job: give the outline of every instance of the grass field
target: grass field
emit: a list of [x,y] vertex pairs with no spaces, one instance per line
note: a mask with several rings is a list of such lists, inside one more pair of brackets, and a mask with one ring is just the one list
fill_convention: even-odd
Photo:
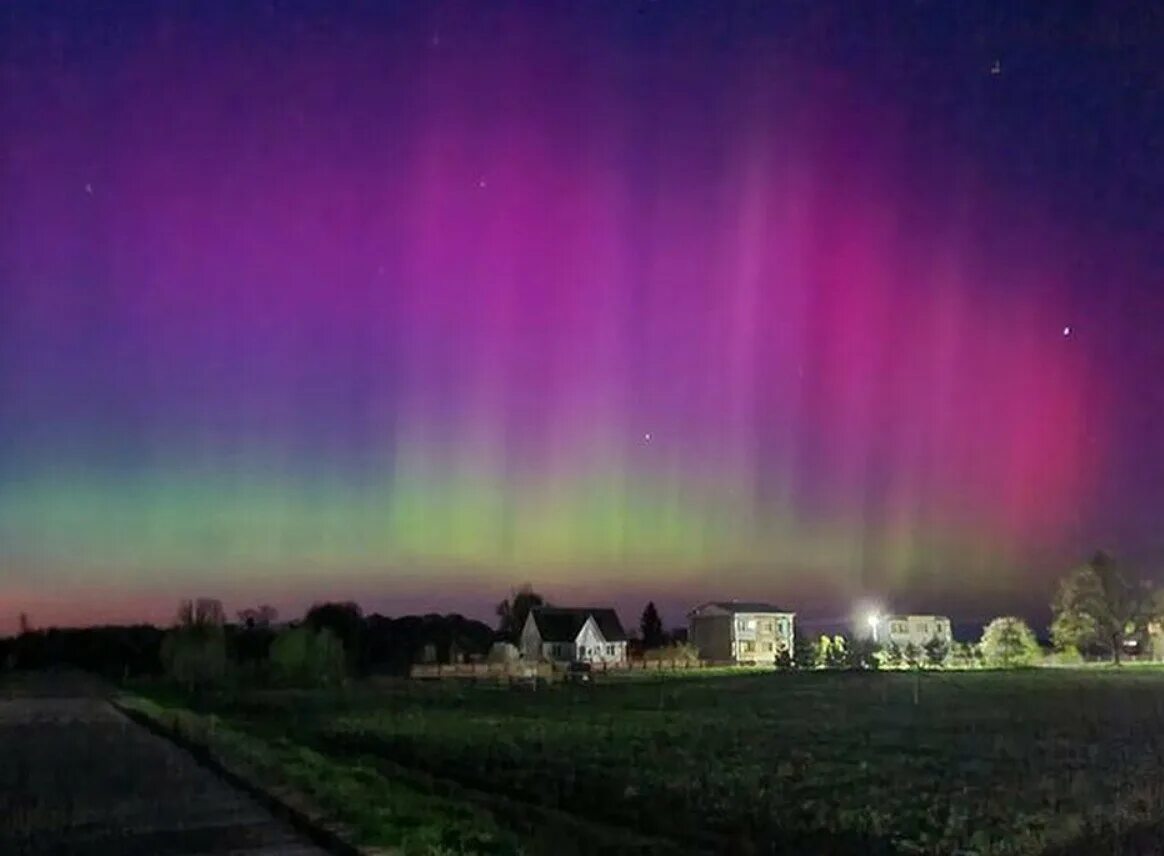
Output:
[[[244,733],[336,763],[357,764],[402,787],[473,806],[491,850],[512,850],[515,839],[530,853],[615,851],[1024,853],[1045,852],[1159,852],[1164,811],[1164,671],[1039,669],[1019,672],[769,674],[528,690],[409,683],[337,693],[291,692],[245,694],[208,703],[224,723]],[[472,838],[456,838],[448,849],[473,851]]]

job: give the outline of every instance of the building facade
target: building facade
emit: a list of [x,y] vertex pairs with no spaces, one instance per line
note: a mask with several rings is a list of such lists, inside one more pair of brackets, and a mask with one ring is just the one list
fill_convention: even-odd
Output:
[[532,609],[523,627],[520,643],[521,653],[526,659],[547,660],[563,663],[578,662],[620,664],[626,661],[627,637],[615,611],[609,608],[570,608],[539,607]]
[[732,662],[742,664],[773,664],[782,654],[792,656],[795,613],[767,603],[732,601],[704,603],[689,612],[688,642],[696,646],[702,659],[720,662]]
[[949,646],[953,640],[950,620],[947,616],[929,615],[892,615],[883,617],[877,626],[876,641],[884,645],[893,644],[904,650],[910,644],[920,649],[935,638]]

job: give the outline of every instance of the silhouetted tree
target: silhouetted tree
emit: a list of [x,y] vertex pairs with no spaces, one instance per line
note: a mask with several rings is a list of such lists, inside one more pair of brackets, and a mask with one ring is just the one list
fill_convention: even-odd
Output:
[[27,670],[69,665],[100,674],[111,680],[119,680],[127,676],[156,675],[161,671],[160,650],[164,632],[158,628],[146,625],[34,630],[8,641],[6,656],[12,667]]
[[870,638],[856,638],[851,640],[844,651],[845,657],[845,664],[847,668],[859,670],[877,670],[880,666],[880,646]]
[[390,618],[379,614],[372,614],[365,618],[365,661],[369,670],[383,672],[403,672],[403,669],[395,668],[394,657],[398,643],[394,631],[395,622]]
[[305,616],[305,623],[314,630],[329,629],[342,645],[350,668],[362,670],[364,663],[362,655],[365,628],[362,610],[355,602],[327,602],[314,604]]
[[180,602],[175,623],[180,627],[207,626],[215,626],[222,627],[225,622],[225,615],[221,601],[210,598],[201,598],[194,600],[184,600]]
[[815,642],[797,627],[794,632],[793,649],[793,659],[795,668],[803,670],[816,668],[818,664],[818,648]]
[[222,605],[218,600],[202,598],[195,601],[182,600],[177,613],[177,626],[167,633],[161,648],[161,659],[167,675],[190,691],[198,691],[222,681],[227,673],[227,658]]
[[496,608],[496,613],[499,619],[499,633],[509,641],[515,642],[519,639],[529,613],[533,608],[547,605],[545,599],[539,594],[534,591],[531,584],[527,583],[512,592],[510,597],[499,603]]
[[26,612],[21,612],[19,615],[19,631],[21,635],[28,634],[31,630],[30,618]]
[[271,665],[277,680],[283,683],[299,686],[330,686],[342,683],[346,667],[345,649],[336,636],[329,628],[314,629],[309,625],[284,630],[274,640],[270,649]]
[[641,615],[640,624],[643,645],[647,650],[662,647],[667,642],[661,619],[653,602],[648,602]]
[[269,627],[277,621],[278,613],[274,607],[265,604],[255,608],[249,608],[238,611],[237,616],[240,625],[248,629]]
[[1052,603],[1053,621],[1050,629],[1053,642],[1057,649],[1098,647],[1110,655],[1114,663],[1119,664],[1125,640],[1142,629],[1153,616],[1154,598],[1150,588],[1129,578],[1110,555],[1099,550],[1088,564],[1069,573],[1059,583]]

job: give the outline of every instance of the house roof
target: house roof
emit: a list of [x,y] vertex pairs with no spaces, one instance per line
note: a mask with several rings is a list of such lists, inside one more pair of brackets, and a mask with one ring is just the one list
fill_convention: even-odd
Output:
[[927,620],[942,620],[949,621],[948,616],[933,614],[895,614],[886,616],[883,620],[890,621]]
[[691,613],[699,613],[711,607],[731,614],[742,613],[770,613],[795,614],[791,611],[773,604],[764,602],[742,601],[731,600],[705,603],[693,609]]
[[582,607],[578,608],[536,607],[531,612],[543,641],[550,642],[574,642],[587,619],[593,617],[604,638],[610,642],[626,641],[627,637],[615,611],[610,608],[600,608]]

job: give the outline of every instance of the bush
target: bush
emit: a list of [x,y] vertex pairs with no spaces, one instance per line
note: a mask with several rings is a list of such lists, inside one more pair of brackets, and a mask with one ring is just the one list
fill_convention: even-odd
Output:
[[697,647],[688,643],[676,643],[669,645],[648,649],[643,654],[644,659],[649,660],[695,662],[699,661],[699,652]]
[[816,668],[818,664],[818,652],[816,644],[808,637],[798,630],[794,632],[793,655],[793,660],[795,668],[804,670]]
[[816,661],[819,666],[829,669],[841,669],[846,668],[850,665],[848,649],[845,638],[839,635],[832,636],[822,635],[818,641]]
[[899,645],[895,642],[891,642],[885,646],[877,653],[881,664],[884,668],[898,668],[904,663],[903,653]]
[[858,670],[878,670],[881,664],[880,647],[870,639],[854,639],[849,645],[846,654],[846,663],[848,668]]
[[1073,645],[1065,645],[1053,653],[1048,660],[1055,665],[1067,666],[1083,664],[1084,659],[1078,648]]
[[1042,656],[1033,632],[1022,619],[1012,616],[1004,616],[992,620],[984,630],[980,644],[982,655],[987,665],[996,668],[1015,668],[1034,665]]
[[227,657],[225,636],[222,627],[217,625],[194,625],[175,629],[166,634],[161,647],[161,658],[166,675],[190,690],[197,690],[223,683],[227,674]]
[[270,657],[272,670],[278,681],[299,686],[330,686],[342,683],[345,673],[345,654],[343,645],[329,629],[313,630],[309,625],[282,631],[271,644]]
[[910,668],[916,668],[920,666],[923,653],[922,649],[913,642],[908,642],[903,650],[902,655],[904,665]]
[[924,652],[926,665],[932,668],[940,668],[946,665],[950,655],[951,647],[949,643],[944,639],[934,636],[924,645]]
[[954,642],[947,662],[950,667],[958,669],[980,668],[983,664],[980,649],[976,643],[964,643]]

